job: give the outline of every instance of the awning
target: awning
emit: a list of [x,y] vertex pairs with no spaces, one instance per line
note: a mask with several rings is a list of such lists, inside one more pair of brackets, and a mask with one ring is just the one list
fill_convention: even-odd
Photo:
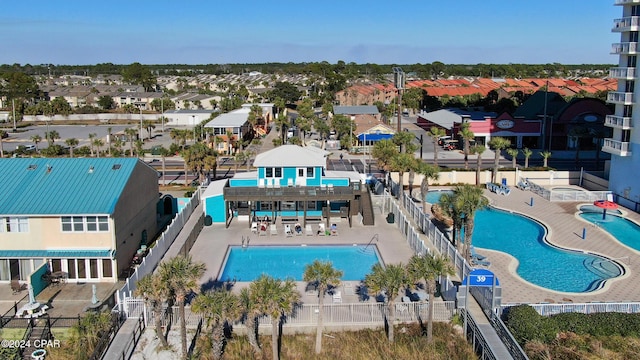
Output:
[[94,250],[80,249],[76,250],[70,249],[59,249],[57,250],[0,250],[0,258],[112,258],[116,251],[109,249],[98,249]]
[[374,133],[375,134],[363,134],[365,133],[358,135],[358,139],[361,141],[365,141],[366,140],[367,142],[372,141],[377,141],[381,140],[390,139],[393,137],[393,134],[381,134],[383,133],[378,134]]

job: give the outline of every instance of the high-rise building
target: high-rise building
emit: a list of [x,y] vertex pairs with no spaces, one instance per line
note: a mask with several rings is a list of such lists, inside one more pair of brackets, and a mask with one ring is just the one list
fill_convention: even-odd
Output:
[[640,52],[640,0],[614,0],[614,4],[622,7],[622,17],[614,20],[613,32],[620,33],[620,42],[613,44],[611,54],[619,56],[618,66],[610,70],[610,77],[618,80],[617,91],[608,93],[607,102],[615,105],[615,111],[613,115],[606,116],[605,125],[613,129],[613,137],[604,139],[602,151],[612,154],[609,181],[609,189],[616,195],[619,203],[638,211],[640,200],[640,133],[637,129],[640,124],[640,74],[637,70],[638,56]]

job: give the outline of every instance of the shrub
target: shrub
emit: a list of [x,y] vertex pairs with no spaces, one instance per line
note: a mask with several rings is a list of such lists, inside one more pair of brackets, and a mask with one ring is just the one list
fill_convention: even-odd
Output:
[[553,322],[538,314],[534,308],[528,305],[519,305],[510,308],[506,311],[505,318],[506,324],[510,331],[518,342],[523,345],[529,341],[537,340],[542,342],[547,343],[554,339],[557,332]]

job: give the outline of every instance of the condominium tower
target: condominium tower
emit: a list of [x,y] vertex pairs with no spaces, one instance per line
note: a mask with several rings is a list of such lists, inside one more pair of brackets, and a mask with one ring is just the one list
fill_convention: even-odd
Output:
[[620,33],[620,42],[612,45],[612,54],[619,56],[618,66],[610,70],[610,77],[618,79],[617,91],[608,93],[607,102],[615,104],[615,111],[613,115],[606,116],[605,125],[613,129],[613,137],[605,139],[602,150],[611,154],[611,162],[609,182],[609,188],[616,196],[616,200],[621,204],[637,211],[639,210],[640,196],[640,132],[636,129],[640,124],[640,74],[637,70],[638,56],[640,49],[640,0],[614,0],[614,4],[622,7],[622,17],[614,20],[613,32]]

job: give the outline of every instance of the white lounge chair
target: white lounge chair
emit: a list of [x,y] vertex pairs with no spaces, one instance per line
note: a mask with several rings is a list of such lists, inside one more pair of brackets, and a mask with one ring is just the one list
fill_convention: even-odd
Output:
[[342,302],[341,291],[334,291],[333,296],[332,294],[332,299],[334,303],[340,303]]
[[259,233],[258,232],[258,226],[257,222],[252,222],[251,225],[251,232],[255,234]]
[[270,225],[270,234],[273,235],[278,235],[277,226],[275,224],[271,224],[273,225]]
[[291,225],[289,224],[285,224],[284,227],[286,236],[288,236],[288,237],[293,235],[292,228],[291,230]]
[[326,231],[325,226],[323,223],[319,223],[321,224],[318,224],[318,235],[320,236],[324,236],[326,235]]
[[309,224],[308,223],[305,227],[305,232],[307,236],[313,236],[313,233],[312,226]]

